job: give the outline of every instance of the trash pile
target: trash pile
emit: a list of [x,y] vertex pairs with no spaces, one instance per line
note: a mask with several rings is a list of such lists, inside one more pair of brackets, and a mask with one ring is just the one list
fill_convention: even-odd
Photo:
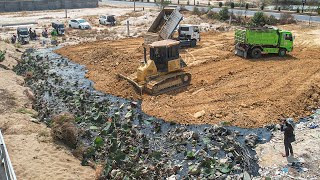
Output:
[[[218,179],[234,179],[258,175],[259,168],[253,147],[260,141],[266,140],[264,136],[270,136],[266,129],[260,129],[250,130],[232,127],[227,127],[208,125],[181,125],[164,121],[150,116],[141,111],[141,103],[117,97],[94,90],[92,82],[85,78],[86,68],[52,52],[55,49],[44,49],[23,54],[21,62],[14,68],[17,74],[25,76],[26,84],[34,91],[35,98],[34,109],[39,112],[39,119],[45,122],[48,126],[55,127],[62,124],[56,132],[68,134],[59,136],[60,140],[74,143],[67,144],[82,154],[82,165],[88,165],[92,163],[101,164],[103,168],[102,178],[111,179],[127,179],[131,178],[144,179],[158,179],[165,177],[172,179],[191,178]],[[77,130],[72,129],[73,125],[77,126]],[[67,119],[64,113],[70,114]],[[258,136],[251,133],[258,132]],[[72,142],[66,138],[72,138]]]
[[[290,156],[286,158],[279,159],[276,161],[270,161],[274,163],[272,166],[261,167],[259,170],[260,177],[257,177],[257,179],[264,177],[269,177],[273,179],[319,179],[320,175],[318,171],[320,166],[319,146],[314,146],[314,144],[318,143],[320,139],[320,109],[316,109],[318,110],[314,110],[312,115],[302,118],[295,124],[295,131],[296,141],[292,143],[294,154],[294,156]],[[273,130],[273,138],[266,144],[262,148],[263,150],[262,154],[270,154],[270,149],[273,149],[273,152],[279,153],[284,151],[283,142],[283,132],[280,132],[280,125],[275,125],[273,126],[269,126],[268,128]],[[260,152],[257,156],[261,156]],[[274,157],[268,157],[271,159]]]

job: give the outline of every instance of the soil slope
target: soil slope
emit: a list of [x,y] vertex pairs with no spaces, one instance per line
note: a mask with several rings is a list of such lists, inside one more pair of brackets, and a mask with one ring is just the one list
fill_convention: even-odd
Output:
[[81,162],[72,155],[69,149],[61,145],[57,145],[53,140],[50,134],[50,128],[31,117],[36,117],[37,113],[32,108],[31,96],[27,96],[26,90],[32,92],[28,88],[24,87],[24,81],[23,77],[17,75],[11,70],[5,70],[1,67],[11,67],[16,64],[21,54],[15,51],[14,47],[3,42],[0,42],[0,50],[6,50],[6,59],[0,63],[0,128],[2,132],[14,170],[18,179],[37,179],[41,180],[48,179],[52,180],[71,179],[94,179],[95,171],[90,167],[81,166]]
[[[258,60],[243,59],[234,55],[233,50],[233,32],[210,32],[202,34],[202,40],[196,48],[182,50],[181,55],[188,65],[187,71],[192,74],[192,84],[186,89],[157,96],[144,95],[140,97],[134,90],[129,83],[123,80],[119,80],[115,74],[120,73],[128,75],[134,72],[143,56],[141,45],[143,40],[139,38],[126,39],[115,41],[100,41],[80,44],[59,49],[57,53],[67,57],[76,62],[85,65],[89,71],[87,75],[89,79],[93,80],[97,89],[117,96],[135,99],[139,98],[143,99],[143,110],[147,113],[166,120],[180,123],[191,124],[204,123],[213,124],[223,122],[233,125],[244,127],[260,127],[264,125],[277,122],[280,117],[297,117],[308,114],[311,108],[319,105],[318,103],[320,90],[318,86],[320,78],[319,50],[320,46],[320,31],[315,27],[309,27],[302,25],[291,25],[280,28],[288,30],[292,30],[296,37],[294,51],[284,59],[273,55],[267,55]],[[199,118],[195,118],[194,113],[205,110],[205,115]]]

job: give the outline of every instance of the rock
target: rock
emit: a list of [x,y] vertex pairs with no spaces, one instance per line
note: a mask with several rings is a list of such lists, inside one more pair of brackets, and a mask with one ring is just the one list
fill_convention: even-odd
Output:
[[189,174],[192,175],[199,175],[200,174],[200,170],[199,165],[193,165],[189,167]]
[[198,140],[199,138],[199,134],[195,132],[192,132],[192,136],[191,136],[193,139]]
[[168,180],[177,180],[178,179],[176,175],[171,175],[171,176],[166,179]]
[[218,118],[222,118],[223,116],[223,115],[218,113],[214,115],[216,116],[214,117]]
[[224,159],[220,159],[219,162],[219,163],[224,164],[225,164],[229,161],[228,160],[227,158],[222,158]]
[[251,178],[248,172],[246,170],[243,174],[243,180],[251,180]]
[[36,99],[33,93],[30,89],[27,89],[23,91],[26,96],[27,96],[29,100],[33,101],[37,100]]
[[196,118],[199,118],[205,115],[205,111],[203,110],[201,111],[200,111],[194,114],[195,119]]
[[245,144],[250,147],[252,148],[255,147],[256,143],[257,145],[258,140],[258,136],[255,134],[250,134],[246,136],[245,137]]

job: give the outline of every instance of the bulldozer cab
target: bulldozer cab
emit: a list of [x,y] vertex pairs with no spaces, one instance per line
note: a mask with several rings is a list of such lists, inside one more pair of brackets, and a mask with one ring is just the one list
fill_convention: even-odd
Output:
[[159,41],[155,42],[150,45],[150,59],[153,60],[159,72],[166,72],[168,71],[168,67],[169,61],[179,59],[179,43],[178,41],[170,40],[162,40],[164,41]]

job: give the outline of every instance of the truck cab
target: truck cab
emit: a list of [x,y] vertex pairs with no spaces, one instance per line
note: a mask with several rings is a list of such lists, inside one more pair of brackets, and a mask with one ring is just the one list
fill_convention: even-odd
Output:
[[293,37],[291,32],[287,31],[279,31],[280,35],[279,37],[280,47],[286,49],[286,51],[291,52],[293,48]]
[[197,42],[201,40],[200,35],[200,33],[199,26],[196,25],[182,24],[179,27],[178,32],[179,36],[178,38],[182,46],[186,46],[195,47]]
[[64,35],[65,33],[65,27],[64,23],[58,22],[52,22],[52,26],[53,30],[52,34],[60,35]]

